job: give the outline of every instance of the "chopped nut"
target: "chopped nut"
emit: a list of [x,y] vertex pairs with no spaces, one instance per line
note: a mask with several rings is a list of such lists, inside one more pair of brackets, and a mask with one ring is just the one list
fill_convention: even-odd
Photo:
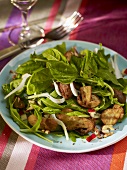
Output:
[[113,132],[109,132],[111,133],[104,134],[104,138],[105,138],[114,134]]
[[102,127],[102,131],[105,135],[106,134],[110,133],[111,130],[114,130],[113,125],[105,125]]

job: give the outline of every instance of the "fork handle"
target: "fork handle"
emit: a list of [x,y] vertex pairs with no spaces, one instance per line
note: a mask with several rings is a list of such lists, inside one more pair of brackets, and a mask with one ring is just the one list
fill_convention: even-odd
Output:
[[17,54],[17,53],[22,51],[21,47],[18,45],[14,45],[16,46],[12,46],[3,50],[0,51],[0,60],[2,60],[6,58],[15,54]]

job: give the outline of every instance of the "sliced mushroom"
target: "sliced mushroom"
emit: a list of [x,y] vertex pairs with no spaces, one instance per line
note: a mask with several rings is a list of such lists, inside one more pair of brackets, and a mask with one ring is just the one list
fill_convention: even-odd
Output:
[[79,55],[76,49],[76,47],[73,47],[73,48],[65,53],[66,59],[67,57],[68,62],[70,62],[72,56],[77,56],[78,58]]
[[[52,118],[48,118],[42,117],[42,120],[40,124],[40,129],[44,130],[55,131],[59,130],[60,128],[56,121]],[[33,126],[35,125],[37,121],[37,117],[33,114],[28,117],[28,121],[32,127]]]
[[119,106],[121,105],[116,104],[112,107],[114,108],[111,108],[107,109],[102,112],[101,117],[102,122],[106,125],[112,125],[116,124],[118,120],[123,118],[124,114],[124,110],[123,107]]
[[28,121],[31,126],[34,126],[35,125],[37,121],[37,117],[33,114],[32,114],[28,117]]
[[63,122],[67,128],[67,130],[72,131],[70,130],[75,130],[82,135],[83,135],[91,131],[93,131],[95,124],[93,120],[92,119],[88,119],[83,117],[81,118],[82,117],[73,116],[69,116],[65,114],[58,114],[57,117],[59,119],[62,121],[63,121]]
[[25,104],[23,100],[19,97],[17,97],[19,96],[15,97],[14,103],[14,107],[17,108],[21,109],[25,108]]
[[122,91],[115,89],[114,90],[114,97],[117,98],[120,103],[125,103],[126,101],[126,95],[122,93]]
[[100,104],[100,100],[98,96],[92,94],[92,87],[90,86],[85,86],[80,88],[80,93],[77,98],[77,102],[80,103],[78,104],[86,108],[93,108],[99,105]]
[[68,99],[72,97],[73,96],[70,86],[70,84],[65,84],[59,83],[59,89],[63,97],[63,98]]

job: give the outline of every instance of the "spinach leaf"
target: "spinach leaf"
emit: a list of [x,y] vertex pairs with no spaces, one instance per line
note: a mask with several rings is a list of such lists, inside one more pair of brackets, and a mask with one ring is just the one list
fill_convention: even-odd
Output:
[[53,102],[49,99],[48,98],[44,99],[46,98],[42,98],[40,99],[43,103],[44,104],[48,107],[53,108],[59,109],[63,109],[65,107],[63,106]]
[[27,94],[30,95],[32,94],[41,92],[45,90],[51,85],[52,81],[52,77],[48,68],[44,68],[40,70],[33,73],[33,74],[28,81],[27,86]]
[[88,134],[81,136],[77,133],[73,131],[70,131],[69,134],[69,138],[74,142],[76,142],[76,139],[79,138],[86,139],[89,135]]
[[42,68],[45,67],[45,63],[36,61],[36,62],[32,60],[28,60],[28,61],[19,66],[16,71],[17,73],[22,74],[28,73],[31,74],[36,70],[42,67]]
[[103,68],[103,69],[107,68],[108,70],[109,66],[108,60],[110,56],[111,55],[105,55],[104,53],[104,49],[99,49],[97,53],[98,54],[94,53],[94,57],[99,67],[99,68]]
[[82,112],[77,111],[74,111],[66,113],[66,115],[71,116],[84,117],[88,117],[86,118],[90,117],[90,115],[82,113]]
[[13,90],[10,88],[10,84],[3,84],[2,87],[3,92],[6,96],[8,94]]
[[45,107],[44,109],[43,107],[43,111],[44,113],[53,114],[57,114],[61,112],[61,110],[59,109],[49,107]]
[[100,68],[99,70],[98,68],[98,71],[96,75],[98,77],[100,77],[104,80],[110,81],[115,84],[118,85],[120,85],[121,87],[121,85],[116,78],[114,74],[112,74],[109,70]]
[[75,56],[72,56],[70,62],[70,64],[74,67],[75,67],[76,70],[77,68],[78,74],[80,74],[81,66],[81,65],[83,58]]
[[78,105],[75,99],[72,98],[65,101],[67,102],[66,108],[70,108],[70,109],[82,112],[87,112],[87,109],[84,108]]
[[80,75],[86,78],[90,78],[93,77],[94,74],[96,74],[98,69],[97,64],[95,60],[92,52],[88,50],[85,50],[81,51],[82,56],[84,53],[84,58],[82,62],[81,67]]
[[76,69],[70,65],[66,63],[65,63],[62,61],[61,61],[52,60],[48,61],[47,65],[50,70],[51,73],[55,81],[56,80],[59,82],[63,83],[68,84],[74,81],[77,77],[78,76],[77,69]]
[[111,94],[111,93],[107,88],[103,88],[103,89],[99,87],[94,86],[96,87],[94,87],[93,85],[92,89],[92,93],[97,95],[100,96],[110,96]]
[[66,45],[64,41],[63,43],[54,47],[56,49],[62,53],[64,55],[65,54],[67,50],[66,49]]
[[55,48],[51,48],[46,50],[42,53],[42,54],[44,58],[46,58],[48,60],[56,60],[61,61],[68,62],[65,56],[60,52],[56,49]]
[[20,114],[19,114],[17,109],[13,108],[13,102],[14,98],[13,94],[10,98],[9,96],[9,101],[10,113],[13,120],[18,124],[20,128],[29,128],[29,127],[25,122],[21,120]]

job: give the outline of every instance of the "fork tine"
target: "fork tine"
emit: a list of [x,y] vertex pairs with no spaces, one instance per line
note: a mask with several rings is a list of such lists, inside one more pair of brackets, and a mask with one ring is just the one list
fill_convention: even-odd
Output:
[[65,26],[62,27],[60,32],[58,32],[59,35],[55,38],[57,39],[62,38],[66,36],[67,35],[78,26],[83,19],[84,18],[78,18],[78,21],[74,24],[72,25],[74,26],[63,27]]
[[74,25],[77,21],[78,20],[81,18],[82,18],[81,20],[83,20],[83,17],[82,16],[80,13],[75,11],[72,15],[68,18],[67,19],[63,25],[65,27],[69,26],[68,27],[72,24]]
[[79,12],[75,11],[71,16],[67,18],[63,25],[66,26],[70,25],[70,22],[73,23],[77,17],[81,17],[81,14]]

